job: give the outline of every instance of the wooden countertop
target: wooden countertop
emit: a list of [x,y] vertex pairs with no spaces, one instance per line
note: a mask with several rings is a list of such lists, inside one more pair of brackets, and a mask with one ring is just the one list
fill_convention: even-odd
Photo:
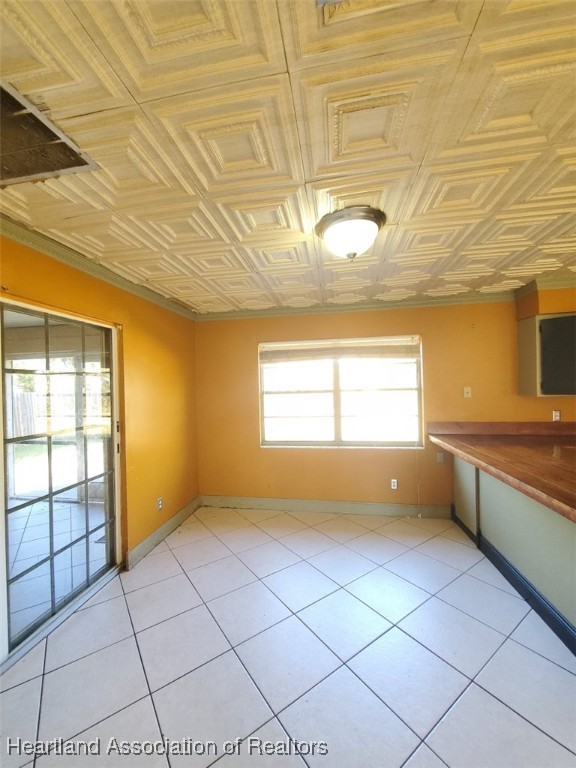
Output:
[[576,422],[526,423],[512,423],[444,422],[428,424],[428,433],[431,441],[451,453],[469,462],[554,511],[576,522]]

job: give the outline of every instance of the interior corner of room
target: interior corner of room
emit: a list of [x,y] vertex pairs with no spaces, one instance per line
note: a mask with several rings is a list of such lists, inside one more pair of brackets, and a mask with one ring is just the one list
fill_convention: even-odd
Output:
[[[2,241],[3,308],[9,312],[45,313],[55,330],[85,327],[84,343],[75,342],[88,360],[113,358],[116,398],[110,434],[117,474],[117,487],[110,491],[118,507],[109,564],[133,566],[200,505],[292,508],[399,515],[448,517],[461,488],[461,460],[426,436],[421,449],[368,448],[334,449],[263,447],[260,440],[258,346],[262,341],[420,334],[423,351],[423,420],[427,422],[495,423],[550,423],[554,409],[562,413],[561,427],[575,421],[575,397],[519,395],[517,327],[528,311],[550,317],[576,309],[572,287],[540,291],[535,287],[514,300],[367,311],[203,320],[189,318],[58,261],[32,248],[5,237]],[[121,329],[121,336],[106,354],[85,336],[92,328]],[[562,597],[561,613],[573,622],[569,598]],[[30,324],[24,324],[25,343],[31,344]],[[465,523],[467,512],[457,503],[458,513]],[[514,561],[514,542],[507,556]],[[11,352],[5,337],[5,353]],[[512,514],[503,510],[497,518]]]
[[8,0],[0,5],[2,81],[0,85],[0,279],[3,499],[0,533],[0,660],[15,658],[120,570],[132,572],[200,507],[372,516],[454,520],[566,642],[576,644],[575,564],[576,266],[574,255],[574,5],[564,0],[519,3],[512,0],[346,0],[237,0],[102,2]]

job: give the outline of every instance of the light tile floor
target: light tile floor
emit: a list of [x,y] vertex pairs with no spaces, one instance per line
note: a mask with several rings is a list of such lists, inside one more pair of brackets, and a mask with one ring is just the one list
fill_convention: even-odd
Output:
[[[111,581],[1,677],[2,766],[142,768],[193,766],[288,768],[576,768],[576,659],[456,526],[448,520],[435,520],[201,508],[134,568]],[[100,754],[31,756],[6,749],[19,739],[35,742],[61,738],[78,748]],[[169,757],[159,748],[161,737],[170,740]]]

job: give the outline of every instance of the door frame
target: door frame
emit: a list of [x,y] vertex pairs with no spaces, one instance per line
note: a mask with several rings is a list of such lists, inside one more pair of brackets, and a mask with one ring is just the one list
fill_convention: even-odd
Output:
[[[112,568],[119,566],[123,560],[122,535],[122,499],[121,456],[123,448],[121,443],[122,425],[120,377],[119,373],[121,361],[120,348],[121,326],[71,312],[67,312],[31,302],[10,299],[3,296],[0,300],[1,305],[47,314],[104,328],[111,331],[111,376],[114,471],[114,489],[113,493],[114,515],[114,561]],[[84,593],[73,600],[37,629],[18,646],[9,652],[8,622],[7,551],[5,495],[4,414],[4,382],[3,372],[0,370],[0,432],[2,436],[0,443],[0,617],[0,665],[12,656],[20,653],[20,648],[31,646],[40,634],[44,636],[51,624],[59,620],[60,614],[66,612]],[[2,339],[0,333],[0,362],[2,359]],[[92,589],[95,585],[90,585],[87,589]]]

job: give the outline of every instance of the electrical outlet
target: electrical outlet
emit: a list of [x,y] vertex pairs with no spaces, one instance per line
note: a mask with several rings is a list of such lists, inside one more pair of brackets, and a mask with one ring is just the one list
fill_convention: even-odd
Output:
[[436,459],[437,463],[444,463],[445,459],[445,455],[443,452],[439,451],[436,455]]
[[552,413],[552,420],[556,422],[559,422],[561,419],[561,414],[560,410],[553,410]]
[[397,490],[398,488],[398,483],[397,479],[391,479],[390,484],[391,489],[393,490]]
[[466,399],[471,399],[472,397],[472,388],[469,386],[464,386],[463,391],[463,397]]
[[163,509],[163,499],[162,497],[158,497],[156,502],[157,510],[160,511]]

